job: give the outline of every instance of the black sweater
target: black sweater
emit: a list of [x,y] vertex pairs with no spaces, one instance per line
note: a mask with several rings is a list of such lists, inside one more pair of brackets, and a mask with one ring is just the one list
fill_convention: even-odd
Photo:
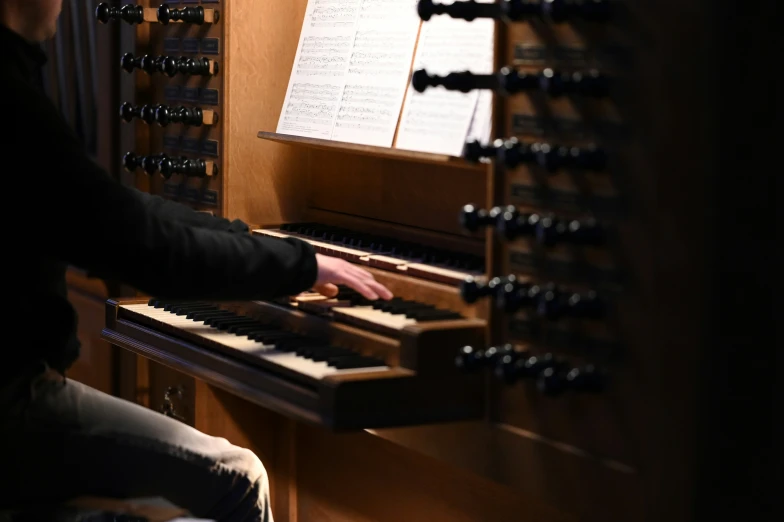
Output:
[[0,46],[4,63],[0,73],[0,120],[4,129],[0,144],[0,157],[3,163],[4,209],[14,217],[6,219],[3,234],[4,273],[7,284],[8,320],[0,342],[0,383],[16,374],[21,366],[44,359],[52,368],[64,371],[78,358],[79,344],[76,338],[76,314],[67,299],[65,273],[69,265],[83,269],[94,276],[127,284],[151,295],[176,299],[234,300],[257,300],[298,293],[314,285],[317,272],[315,253],[307,243],[296,240],[265,239],[247,234],[247,225],[196,212],[184,206],[121,185],[92,161],[77,136],[35,81],[46,59],[40,48],[25,41],[19,35],[0,25]]

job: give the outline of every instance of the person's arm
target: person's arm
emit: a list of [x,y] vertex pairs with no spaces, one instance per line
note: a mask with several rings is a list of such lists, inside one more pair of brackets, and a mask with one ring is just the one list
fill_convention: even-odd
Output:
[[[90,160],[83,148],[49,100],[20,86],[11,85],[6,89],[8,96],[0,103],[6,122],[24,122],[18,133],[10,133],[9,150],[17,151],[18,158],[28,160],[25,168],[10,169],[9,194],[29,193],[30,183],[37,182],[36,199],[38,204],[31,212],[30,219],[39,220],[39,229],[51,231],[34,238],[24,231],[11,231],[10,237],[18,237],[33,254],[53,258],[86,270],[97,276],[129,284],[146,293],[167,298],[226,299],[261,299],[298,293],[311,287],[317,279],[317,265],[314,250],[304,241],[265,238],[195,227],[177,221],[144,204],[135,191],[114,181]],[[40,154],[40,147],[46,147],[46,154]]]
[[174,201],[168,200],[156,195],[152,195],[142,191],[134,190],[134,194],[149,211],[154,212],[163,217],[177,221],[181,223],[201,228],[231,232],[249,232],[249,225],[238,219],[231,221],[227,219],[210,215],[202,212],[198,212],[187,206]]

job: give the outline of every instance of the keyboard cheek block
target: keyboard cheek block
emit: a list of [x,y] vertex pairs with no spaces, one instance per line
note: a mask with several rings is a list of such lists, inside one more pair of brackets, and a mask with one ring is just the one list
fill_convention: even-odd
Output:
[[[328,318],[269,302],[225,304],[134,299],[107,302],[107,325],[102,336],[110,342],[199,378],[208,383],[234,392],[258,404],[299,420],[324,425],[338,431],[412,425],[420,423],[478,419],[483,415],[481,377],[459,373],[452,362],[456,348],[483,341],[485,321],[461,318],[459,314],[400,299],[380,304],[366,305],[342,289],[339,297],[347,297],[348,306],[331,308],[337,317]],[[338,320],[338,310],[349,320]],[[381,324],[379,328],[366,328],[373,324]]]

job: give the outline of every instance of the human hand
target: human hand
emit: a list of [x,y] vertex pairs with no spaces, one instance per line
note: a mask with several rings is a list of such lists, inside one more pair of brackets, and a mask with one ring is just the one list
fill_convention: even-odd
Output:
[[341,259],[320,254],[316,254],[318,269],[318,275],[314,290],[328,297],[335,297],[339,291],[336,285],[345,285],[355,290],[368,299],[375,300],[380,298],[388,300],[393,297],[392,293],[385,287],[376,281],[371,273]]

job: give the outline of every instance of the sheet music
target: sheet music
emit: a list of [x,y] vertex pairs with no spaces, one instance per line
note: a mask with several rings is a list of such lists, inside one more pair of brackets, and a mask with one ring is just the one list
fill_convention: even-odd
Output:
[[[491,126],[492,92],[474,91],[463,93],[433,87],[420,94],[409,86],[396,143],[396,148],[460,156],[468,136],[489,139]],[[423,24],[415,59],[414,70],[425,68],[431,74],[445,75],[451,72],[471,71],[478,74],[489,74],[493,72],[494,34],[494,20],[480,19],[468,22],[441,15]],[[491,4],[493,0],[480,0]]]
[[277,132],[299,136],[391,147],[408,81],[411,61],[420,23],[416,11],[416,0],[309,0],[298,48]]

